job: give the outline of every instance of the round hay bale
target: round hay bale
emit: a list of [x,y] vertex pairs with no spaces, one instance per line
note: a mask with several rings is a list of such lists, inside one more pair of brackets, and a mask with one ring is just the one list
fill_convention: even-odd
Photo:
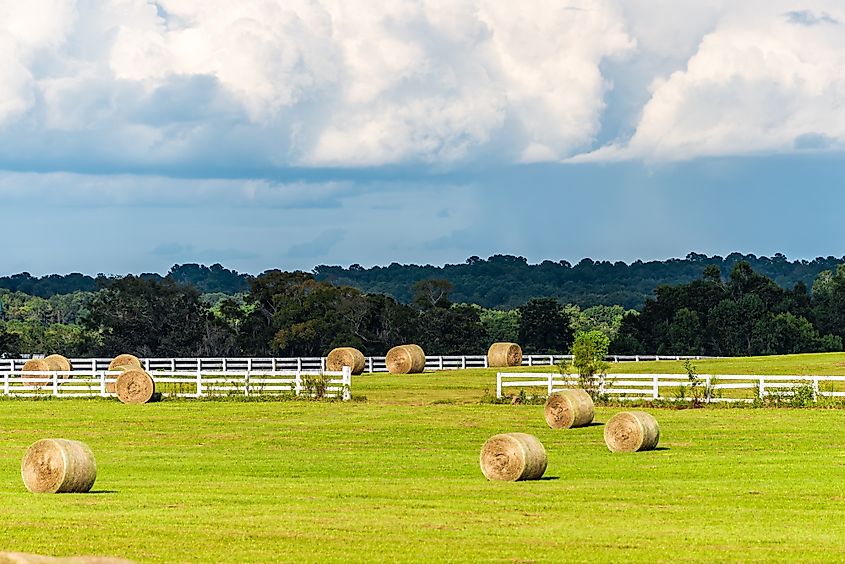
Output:
[[352,375],[358,375],[364,372],[366,360],[362,352],[355,348],[351,347],[338,347],[330,351],[326,359],[326,369],[329,371],[341,371],[344,366],[350,366]]
[[[45,359],[28,359],[25,363],[22,369],[23,372],[46,372],[55,370],[49,362]],[[36,386],[40,386],[49,385],[51,378],[49,375],[32,375],[28,378],[38,379],[30,384]]]
[[542,477],[547,467],[547,454],[541,442],[535,436],[524,433],[508,433],[495,435],[487,440],[481,449],[480,460],[481,471],[488,480],[509,481],[536,480]]
[[522,362],[522,349],[518,344],[506,342],[495,342],[489,348],[487,354],[487,359],[488,367],[504,367],[521,366]]
[[611,452],[631,452],[651,450],[657,446],[660,434],[659,426],[655,418],[650,414],[639,411],[632,411],[628,412],[621,412],[612,417],[605,426],[604,433],[605,443]]
[[564,429],[588,426],[594,420],[594,405],[592,399],[584,389],[572,389],[553,394],[547,399],[544,409],[545,420],[551,429]]
[[[58,354],[52,354],[43,359],[51,365],[51,370],[55,371],[68,372],[72,370],[72,363],[65,357]],[[67,374],[60,377],[63,379],[67,379],[72,376]]]
[[110,363],[107,370],[111,371],[115,370],[122,366],[130,365],[139,368],[143,368],[141,361],[136,356],[129,354],[122,354],[115,357]]
[[[113,372],[122,372],[130,370],[135,370],[139,368],[133,364],[121,364],[108,371]],[[113,379],[116,381],[110,382],[107,381],[105,389],[107,393],[116,393],[117,389],[116,379],[119,375]]]
[[87,445],[78,441],[62,439],[44,439],[36,442],[27,449],[21,464],[21,474],[24,484],[29,491],[35,493],[87,493],[95,483],[97,470],[93,453]]
[[385,364],[390,374],[410,374],[423,372],[425,368],[425,354],[422,348],[415,344],[397,345],[390,349],[386,355]]
[[142,369],[132,368],[123,371],[117,378],[116,387],[116,393],[119,400],[125,404],[141,404],[148,403],[152,398],[155,392],[155,384],[151,375]]

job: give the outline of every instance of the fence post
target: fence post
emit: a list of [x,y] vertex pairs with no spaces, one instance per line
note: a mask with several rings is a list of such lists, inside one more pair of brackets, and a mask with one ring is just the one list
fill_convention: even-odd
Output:
[[320,360],[320,369],[323,371],[327,370],[326,369],[326,357],[321,357]]
[[351,367],[347,366],[342,367],[343,376],[343,380],[342,401],[349,401],[351,398]]
[[[222,369],[225,373],[226,372],[228,367],[227,358],[225,357],[223,357],[222,362]],[[201,360],[200,362],[200,369],[201,367]]]
[[551,396],[553,392],[553,374],[549,372],[548,379],[548,396]]
[[638,355],[635,356],[635,361],[638,362],[640,361],[638,360],[640,360]]
[[5,373],[4,374],[4,395],[9,395],[9,376],[10,376],[8,372],[7,372]]
[[244,395],[249,397],[250,393],[250,370],[248,369],[245,374],[244,381]]
[[197,367],[196,380],[196,388],[197,398],[202,397],[203,393],[202,376],[201,370]]
[[486,354],[483,359],[483,364],[484,368],[488,368],[488,359]]
[[58,390],[58,376],[57,372],[53,372],[52,377],[53,396],[57,396],[59,395]]
[[461,357],[461,367],[462,369],[466,369],[466,357],[467,356],[463,355]]
[[295,375],[295,385],[294,389],[296,397],[301,395],[302,386],[301,379],[301,370],[297,370],[296,374]]
[[272,372],[276,372],[276,357],[272,357],[271,360],[271,368]]
[[497,376],[497,390],[496,394],[497,399],[501,399],[502,395],[502,373],[498,371]]
[[764,390],[765,381],[763,376],[759,376],[759,389],[758,396],[760,400],[763,400],[765,395]]
[[659,399],[659,378],[657,374],[653,374],[653,399],[655,400]]
[[443,358],[444,357],[440,356],[438,358],[438,366],[440,371],[444,370],[443,369]]
[[705,402],[709,404],[711,400],[713,390],[711,388],[711,375],[705,375]]
[[301,357],[297,357],[297,370],[298,372],[302,370],[302,359]]
[[369,357],[368,358],[368,371],[371,375],[373,372],[373,357],[371,356]]
[[818,401],[819,391],[819,379],[814,377],[813,382],[813,399],[814,403]]
[[598,375],[599,380],[598,393],[601,397],[605,395],[605,375],[603,374]]
[[107,373],[108,372],[104,371],[100,373],[100,393],[101,397],[105,397],[107,396],[106,385]]
[[533,355],[529,355],[528,358],[528,364],[529,366],[533,366]]

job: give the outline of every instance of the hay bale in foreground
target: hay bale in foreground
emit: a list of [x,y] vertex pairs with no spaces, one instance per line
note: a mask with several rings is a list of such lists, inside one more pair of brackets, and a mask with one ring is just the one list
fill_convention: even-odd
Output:
[[[22,369],[23,372],[45,372],[54,370],[49,362],[45,359],[28,359],[25,363]],[[32,382],[32,385],[37,386],[43,386],[49,384],[51,379],[50,375],[32,375],[27,377],[30,378],[37,379],[37,381]]]
[[480,459],[481,470],[488,480],[509,481],[536,480],[542,477],[547,467],[547,454],[541,442],[533,435],[522,433],[496,434],[486,441],[481,450]]
[[351,347],[338,347],[330,351],[326,359],[326,370],[331,371],[341,371],[344,366],[350,366],[352,375],[358,375],[364,372],[366,360],[362,352],[355,348]]
[[0,564],[135,564],[132,561],[119,558],[90,556],[68,557],[54,557],[32,554],[13,552],[2,552],[0,555]]
[[563,429],[583,427],[589,425],[594,420],[594,403],[588,393],[582,389],[572,389],[553,394],[547,399],[544,409],[545,420],[551,429]]
[[[119,365],[108,371],[115,372],[122,372],[130,370],[144,370],[132,364],[122,364],[124,365]],[[116,381],[110,382],[106,382],[105,388],[107,393],[116,393],[117,389],[116,379],[119,375],[113,379]]]
[[97,470],[93,453],[87,445],[79,441],[62,439],[44,439],[38,441],[29,447],[24,456],[21,465],[21,474],[24,484],[29,491],[35,493],[87,493],[95,483]]
[[109,372],[117,369],[122,366],[133,366],[139,368],[143,368],[141,361],[136,356],[129,354],[120,354],[113,359],[110,363],[108,367]]
[[522,350],[519,344],[507,342],[495,342],[489,348],[487,354],[487,363],[488,367],[504,367],[521,366],[522,362]]
[[[68,358],[58,354],[51,354],[44,359],[51,366],[50,370],[57,371],[68,372],[72,370],[72,365]],[[70,375],[62,375],[61,379],[67,379],[71,377]]]
[[155,392],[155,384],[151,375],[142,369],[136,368],[125,369],[118,377],[115,385],[117,397],[123,404],[141,404],[148,403],[152,398]]
[[390,349],[387,354],[385,360],[386,366],[390,374],[411,374],[424,372],[425,366],[425,354],[422,348],[415,344],[405,344],[396,346]]
[[631,452],[651,450],[657,446],[660,434],[659,426],[655,418],[646,412],[638,411],[621,412],[612,417],[605,426],[604,433],[605,443],[611,452]]

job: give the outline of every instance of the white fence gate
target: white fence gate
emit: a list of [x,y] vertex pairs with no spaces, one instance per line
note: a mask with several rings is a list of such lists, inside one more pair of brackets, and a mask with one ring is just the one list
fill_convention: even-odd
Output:
[[[238,371],[234,370],[222,371],[197,370],[193,371],[149,371],[156,385],[156,391],[165,396],[198,398],[220,396],[234,396],[289,395],[313,397],[336,398],[346,401],[351,398],[351,373],[348,367],[339,372],[329,372],[318,370],[272,371],[255,370]],[[49,395],[57,397],[109,397],[115,395],[108,384],[114,384],[121,372],[82,370],[51,372],[21,371],[0,371],[0,389],[5,396],[32,397]]]
[[[821,397],[845,397],[845,376],[803,375],[698,375],[698,388],[704,401],[713,402],[753,402],[755,397],[762,400],[773,396],[790,397],[803,387],[810,390],[814,401]],[[687,374],[608,374],[594,377],[593,384],[598,393],[619,400],[665,400],[674,401],[690,397],[692,386]],[[525,389],[542,388],[538,391],[545,395],[579,386],[579,379],[577,375],[501,372],[497,376],[497,398],[502,398],[506,388]]]

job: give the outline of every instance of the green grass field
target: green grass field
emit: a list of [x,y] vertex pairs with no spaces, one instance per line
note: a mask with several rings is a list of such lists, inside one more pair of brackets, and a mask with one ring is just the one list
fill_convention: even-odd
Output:
[[[602,442],[603,423],[619,409],[597,408],[595,426],[556,432],[544,425],[542,406],[479,404],[484,388],[495,388],[495,369],[410,376],[366,375],[353,379],[353,393],[366,395],[370,401],[345,403],[169,401],[131,408],[109,400],[0,400],[0,549],[59,555],[115,555],[146,562],[495,561],[500,562],[619,561],[841,561],[845,527],[845,410],[733,409],[649,410],[661,423],[660,450],[634,454],[610,454]],[[92,494],[34,495],[25,491],[18,471],[26,446],[45,437],[75,438],[91,445],[100,469]],[[477,466],[480,447],[491,434],[509,431],[529,432],[541,438],[550,456],[545,480],[519,483],[487,483]],[[805,355],[744,362],[771,363],[772,373],[789,373],[802,367],[829,375],[845,355]],[[741,371],[725,360],[724,373]]]

